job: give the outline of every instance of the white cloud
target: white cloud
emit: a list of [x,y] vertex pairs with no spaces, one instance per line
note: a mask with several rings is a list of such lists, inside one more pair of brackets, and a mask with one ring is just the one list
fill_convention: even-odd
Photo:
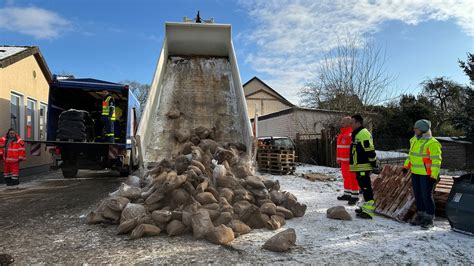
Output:
[[9,30],[32,36],[38,39],[50,39],[58,37],[62,32],[71,26],[70,22],[54,12],[45,9],[34,7],[7,7],[3,8],[0,8],[0,29]]
[[267,82],[292,102],[297,103],[297,92],[317,69],[320,56],[324,53],[336,47],[338,42],[338,36],[344,36],[347,32],[364,40],[370,39],[370,34],[378,31],[383,23],[389,21],[398,21],[411,25],[416,25],[423,22],[433,20],[441,21],[452,20],[469,36],[474,36],[474,1],[470,0],[320,0],[253,0],[245,1],[241,0],[241,5],[245,7],[256,26],[247,34],[247,41],[256,44],[258,50],[248,55],[246,62],[256,71],[273,77]]

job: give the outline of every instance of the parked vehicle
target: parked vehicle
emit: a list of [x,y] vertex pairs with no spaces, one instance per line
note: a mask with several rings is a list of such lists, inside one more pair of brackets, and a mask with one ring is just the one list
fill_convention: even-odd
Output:
[[[75,178],[79,169],[111,169],[118,170],[122,176],[128,175],[138,164],[134,142],[134,136],[137,130],[140,117],[140,105],[137,99],[127,85],[120,84],[94,79],[68,79],[62,80],[54,79],[50,86],[47,114],[47,141],[28,141],[32,143],[45,143],[48,147],[53,156],[53,169],[61,168],[64,178]],[[117,119],[114,123],[115,127],[115,139],[114,143],[103,142],[101,138],[104,125],[101,120],[103,95],[104,90],[108,91],[115,101]]]
[[258,142],[259,146],[263,146],[261,145],[267,146],[280,147],[286,149],[291,149],[295,150],[295,145],[292,139],[288,137],[266,136],[258,138]]

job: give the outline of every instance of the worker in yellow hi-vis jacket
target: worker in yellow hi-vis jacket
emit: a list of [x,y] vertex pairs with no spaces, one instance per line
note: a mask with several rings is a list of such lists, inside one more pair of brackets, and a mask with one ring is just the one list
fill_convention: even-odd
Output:
[[116,119],[115,108],[115,104],[114,99],[107,90],[105,90],[101,92],[104,96],[102,103],[102,120],[104,127],[102,136],[103,142],[112,143],[114,143],[114,124]]
[[442,158],[441,144],[433,137],[430,129],[431,125],[430,121],[425,119],[417,120],[414,126],[415,135],[410,141],[410,149],[409,156],[405,162],[404,167],[405,175],[410,169],[411,173],[412,183],[417,209],[417,215],[411,223],[413,225],[420,225],[424,230],[433,227],[433,223],[435,211],[435,203],[433,197],[433,192],[439,177]]
[[364,202],[359,209],[356,209],[357,217],[367,219],[372,219],[375,214],[375,206],[373,190],[372,189],[370,176],[371,172],[376,166],[376,154],[371,133],[363,126],[363,118],[359,115],[353,115],[351,118],[351,125],[353,129],[351,137],[352,137],[350,150],[351,154],[350,159],[350,171],[356,173],[356,178],[359,185],[363,192]]

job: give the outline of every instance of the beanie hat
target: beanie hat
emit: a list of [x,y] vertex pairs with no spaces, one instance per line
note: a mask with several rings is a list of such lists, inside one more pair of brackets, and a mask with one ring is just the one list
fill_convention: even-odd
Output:
[[429,131],[431,126],[431,122],[430,121],[425,119],[421,119],[421,120],[416,121],[414,125],[414,128],[417,128],[423,132],[427,132]]

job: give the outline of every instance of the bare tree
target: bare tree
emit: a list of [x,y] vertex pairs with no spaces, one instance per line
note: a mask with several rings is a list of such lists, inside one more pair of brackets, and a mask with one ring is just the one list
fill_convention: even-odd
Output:
[[137,81],[124,80],[124,81],[119,82],[119,83],[128,85],[129,87],[135,95],[140,104],[141,108],[143,109],[146,103],[148,96],[150,88],[150,84],[143,84]]
[[389,86],[395,78],[386,72],[386,64],[387,60],[385,52],[380,46],[376,46],[373,42],[363,43],[355,37],[347,34],[346,37],[338,42],[338,46],[333,50],[325,55],[321,61],[320,66],[315,79],[299,91],[300,100],[300,104],[307,107],[320,108],[353,112],[359,112],[366,111],[368,107],[379,104],[389,98]]
[[463,101],[466,97],[466,90],[459,84],[444,77],[435,77],[437,78],[424,80],[421,84],[423,86],[422,95],[426,97],[432,105],[433,107],[436,118],[433,126],[435,130],[440,129],[456,116],[460,111],[461,106],[462,108]]

